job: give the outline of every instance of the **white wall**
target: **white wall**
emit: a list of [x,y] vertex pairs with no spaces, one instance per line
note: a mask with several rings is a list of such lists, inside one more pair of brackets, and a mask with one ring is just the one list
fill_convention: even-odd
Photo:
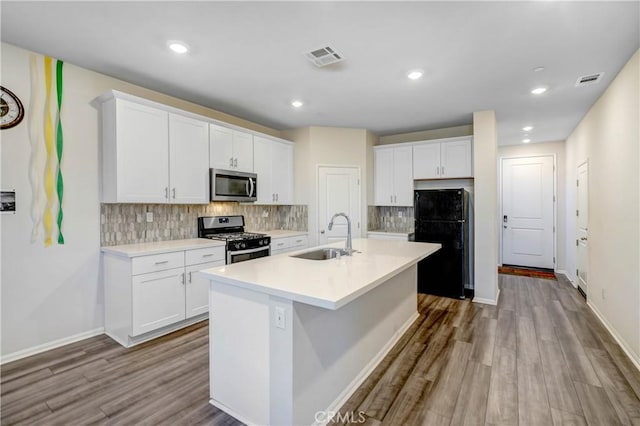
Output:
[[[566,212],[576,211],[576,172],[578,165],[588,159],[589,165],[589,213],[588,302],[601,316],[640,367],[640,248],[638,244],[640,240],[640,161],[639,157],[640,131],[640,83],[640,53],[636,52],[603,94],[592,107],[566,141],[566,185],[567,197]],[[575,280],[576,259],[575,242],[575,216],[568,213],[566,224],[567,235],[566,248],[566,266],[570,279]]]
[[[522,144],[498,147],[498,170],[500,170],[500,164],[501,158],[534,156],[551,155],[555,155],[556,177],[556,211],[557,215],[556,220],[556,265],[555,269],[560,272],[565,272],[566,263],[565,259],[567,234],[566,229],[566,176],[565,141],[556,141],[554,142],[527,144]],[[501,260],[501,241],[499,237],[499,251]],[[498,215],[500,218],[501,206],[499,206]],[[502,179],[499,174],[498,179]]]
[[[44,248],[42,240],[30,243],[31,230],[30,211],[31,189],[28,178],[30,147],[26,119],[17,127],[2,131],[1,156],[1,188],[16,189],[17,214],[0,216],[2,257],[1,262],[1,317],[2,345],[0,353],[4,362],[32,350],[62,341],[101,332],[103,325],[103,300],[99,266],[100,254],[100,228],[98,132],[98,112],[90,103],[99,95],[110,89],[116,89],[277,136],[280,132],[154,92],[69,64],[64,64],[64,97],[63,102],[64,146],[63,169],[65,186],[64,201],[64,231],[66,244]],[[29,71],[30,52],[2,43],[2,85],[17,94],[28,112],[30,92]]]
[[498,296],[498,277],[497,273],[498,259],[498,238],[497,217],[498,211],[497,188],[497,171],[496,164],[497,148],[496,117],[494,111],[480,111],[473,114],[474,128],[474,216],[475,220],[474,245],[475,260],[474,267],[475,294],[474,301],[496,304]]
[[372,147],[377,140],[375,135],[364,129],[321,127],[308,127],[306,128],[282,131],[282,137],[295,141],[294,177],[295,183],[294,189],[297,203],[308,204],[308,218],[309,244],[313,246],[318,244],[317,201],[318,203],[317,165],[359,166],[361,174],[361,225],[360,230],[353,228],[354,238],[366,235],[367,225],[367,202],[372,193],[373,177],[373,158]]

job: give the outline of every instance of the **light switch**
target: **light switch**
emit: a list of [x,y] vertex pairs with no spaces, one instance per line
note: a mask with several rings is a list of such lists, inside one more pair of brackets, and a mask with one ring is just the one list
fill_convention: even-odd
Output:
[[285,313],[285,309],[281,307],[276,307],[275,310],[275,326],[278,328],[285,329],[286,318]]
[[153,212],[146,212],[146,222],[150,223],[153,222]]

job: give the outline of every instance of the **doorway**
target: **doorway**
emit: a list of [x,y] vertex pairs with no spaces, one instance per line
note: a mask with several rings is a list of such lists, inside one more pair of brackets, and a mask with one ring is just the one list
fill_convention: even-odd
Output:
[[337,218],[332,230],[328,230],[328,224],[334,214],[341,212],[346,213],[351,221],[352,235],[358,237],[360,233],[361,222],[361,213],[360,168],[355,166],[319,166],[318,173],[318,243],[321,245],[347,239],[347,221],[343,218]]
[[577,170],[576,191],[577,218],[576,219],[576,244],[577,248],[576,259],[576,273],[578,284],[578,288],[585,298],[587,298],[588,292],[588,162],[585,162],[579,165]]
[[536,268],[555,269],[555,157],[551,155],[513,158],[502,158],[501,163],[501,202],[502,264]]

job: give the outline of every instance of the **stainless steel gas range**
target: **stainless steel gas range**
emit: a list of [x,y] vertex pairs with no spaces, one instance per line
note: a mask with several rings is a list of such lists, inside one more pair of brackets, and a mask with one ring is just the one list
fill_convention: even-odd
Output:
[[235,216],[220,216],[198,217],[198,237],[220,240],[226,242],[226,264],[230,264],[263,257],[270,255],[270,236],[263,234],[245,232],[244,227],[245,224],[243,215]]

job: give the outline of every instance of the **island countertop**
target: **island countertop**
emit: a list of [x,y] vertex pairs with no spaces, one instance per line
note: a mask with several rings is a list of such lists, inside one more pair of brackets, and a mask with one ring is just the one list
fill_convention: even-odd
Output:
[[[420,261],[440,248],[441,244],[367,239],[353,239],[353,248],[359,252],[349,256],[343,256],[339,259],[331,259],[319,261],[290,257],[296,254],[315,250],[321,247],[310,248],[283,255],[268,257],[204,270],[199,273],[210,280],[248,289],[311,305],[334,310],[343,306]],[[344,241],[322,247],[344,247]]]

